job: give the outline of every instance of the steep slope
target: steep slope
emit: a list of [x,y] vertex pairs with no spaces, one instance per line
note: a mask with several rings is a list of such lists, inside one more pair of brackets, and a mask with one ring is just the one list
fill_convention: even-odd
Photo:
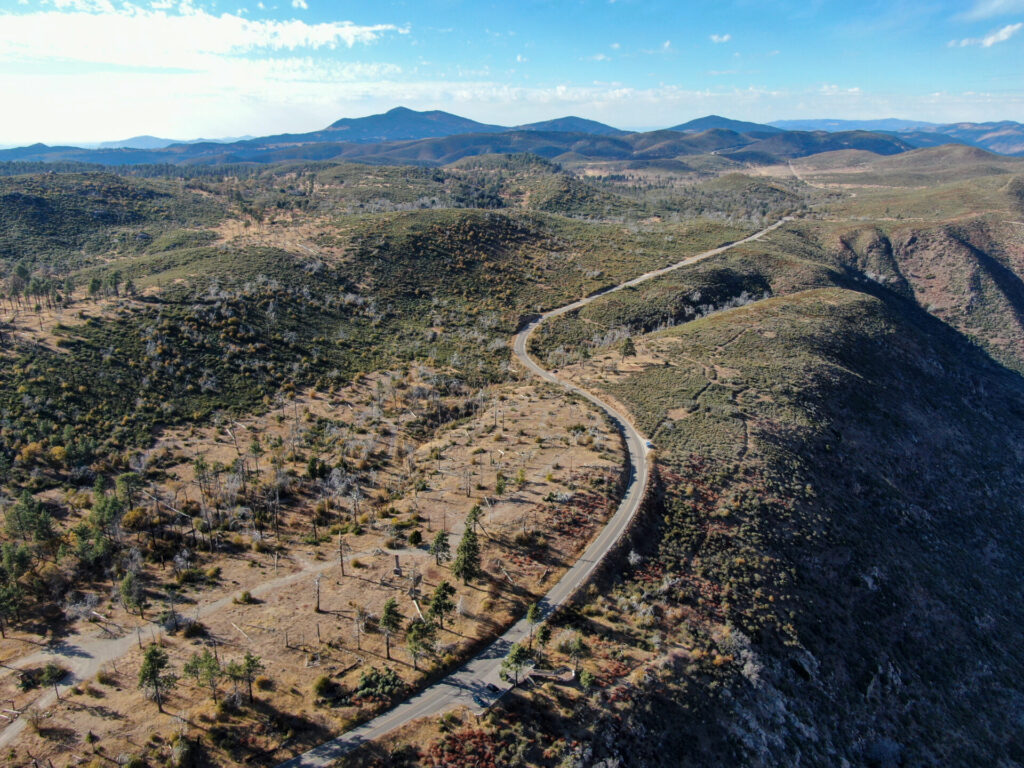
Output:
[[1012,225],[982,221],[968,222],[925,228],[912,227],[897,229],[888,234],[877,229],[863,228],[843,231],[832,244],[838,262],[859,271],[913,299],[920,305],[988,350],[995,358],[1020,371],[1024,371],[1024,279],[1024,241]]
[[[551,754],[634,765],[948,765],[1024,759],[1018,737],[1024,663],[1024,607],[1015,573],[1024,559],[1019,496],[1024,462],[1016,436],[1024,432],[1024,379],[994,364],[946,326],[892,294],[822,288],[765,300],[636,340],[637,359],[600,353],[579,372],[624,403],[657,447],[664,489],[632,542],[635,552],[563,627],[581,633],[592,650],[599,688],[590,696],[548,686],[509,705],[523,740],[538,739],[530,762],[549,766]],[[551,716],[565,710],[577,712],[571,720]],[[585,752],[571,750],[571,743],[590,744]]]

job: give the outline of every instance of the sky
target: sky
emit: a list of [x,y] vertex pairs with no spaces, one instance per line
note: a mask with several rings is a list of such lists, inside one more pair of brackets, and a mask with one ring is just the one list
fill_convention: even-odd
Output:
[[940,122],[1024,119],[1024,0],[502,0],[498,2],[458,0],[217,0],[0,0],[0,145],[118,140],[144,133],[177,140],[317,130],[342,117],[358,117],[400,106],[451,111],[483,122],[513,125],[574,114],[632,130],[665,127],[711,113],[753,121],[805,118],[902,118]]

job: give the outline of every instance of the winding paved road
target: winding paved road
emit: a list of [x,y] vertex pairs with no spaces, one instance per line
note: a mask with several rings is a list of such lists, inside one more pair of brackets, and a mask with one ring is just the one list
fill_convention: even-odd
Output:
[[[544,618],[570,599],[575,592],[589,580],[603,559],[629,526],[640,507],[646,491],[650,470],[646,440],[630,421],[628,415],[590,393],[562,379],[539,365],[528,353],[529,338],[539,325],[551,318],[571,312],[607,295],[642,283],[760,238],[793,219],[787,216],[774,224],[744,239],[690,257],[667,267],[651,271],[624,283],[540,315],[521,330],[513,339],[513,351],[518,360],[533,374],[584,398],[606,412],[623,436],[628,450],[629,483],[617,511],[580,557],[538,604]],[[488,689],[488,684],[504,690],[509,687],[499,676],[501,664],[511,645],[528,637],[530,624],[523,618],[463,667],[394,708],[330,741],[280,764],[277,768],[328,768],[339,758],[366,742],[376,739],[418,718],[438,715],[458,705],[479,709],[478,701],[490,702],[498,696]]]

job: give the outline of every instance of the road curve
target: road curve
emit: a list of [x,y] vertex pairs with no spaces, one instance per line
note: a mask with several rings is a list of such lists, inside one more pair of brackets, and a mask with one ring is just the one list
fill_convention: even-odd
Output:
[[[650,470],[646,440],[630,421],[628,415],[590,393],[562,379],[539,365],[528,353],[529,338],[539,325],[551,318],[571,312],[611,293],[635,286],[683,267],[720,254],[734,247],[759,239],[793,218],[785,217],[774,224],[744,239],[695,255],[666,267],[648,272],[614,287],[545,313],[533,320],[513,337],[513,350],[520,363],[536,376],[584,398],[606,412],[624,438],[628,452],[628,484],[617,511],[576,562],[539,602],[543,618],[568,601],[578,589],[588,581],[604,558],[629,526],[640,507],[646,491]],[[326,768],[358,746],[378,738],[418,718],[440,714],[458,705],[477,707],[474,697],[490,702],[496,697],[487,687],[509,688],[499,677],[501,663],[511,645],[526,638],[531,628],[524,617],[463,667],[387,712],[305,753],[281,763],[277,768]]]

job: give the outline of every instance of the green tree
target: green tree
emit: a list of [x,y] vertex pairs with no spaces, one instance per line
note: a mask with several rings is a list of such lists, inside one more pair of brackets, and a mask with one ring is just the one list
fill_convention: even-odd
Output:
[[136,573],[132,571],[128,571],[121,580],[119,586],[119,591],[122,602],[127,609],[138,610],[140,618],[144,618],[144,612],[147,602],[141,583]]
[[461,578],[464,584],[468,584],[470,580],[477,578],[481,575],[482,571],[480,563],[480,548],[477,535],[467,518],[467,526],[458,546],[452,568],[452,572],[456,577]]
[[588,692],[594,688],[596,684],[596,677],[588,670],[584,670],[580,673],[579,680],[580,684],[584,691]]
[[6,512],[5,527],[8,534],[23,541],[32,541],[44,543],[52,540],[54,536],[53,522],[52,517],[43,504],[34,498],[30,492],[24,490],[17,502]]
[[224,676],[224,671],[215,655],[207,648],[201,653],[193,653],[183,667],[183,672],[194,677],[197,683],[210,688],[212,700],[216,703],[218,699],[218,686],[220,681]]
[[406,631],[406,646],[413,659],[414,669],[418,670],[418,659],[433,650],[437,628],[432,623],[415,617],[409,624]]
[[12,619],[20,620],[20,614],[24,601],[24,594],[19,584],[11,582],[0,586],[0,637],[6,638],[6,625],[10,623]]
[[467,529],[472,529],[475,533],[479,523],[482,512],[480,505],[474,505],[467,515],[465,525]]
[[26,545],[9,542],[5,542],[0,545],[0,581],[14,583],[31,568],[32,558],[31,552]]
[[428,616],[432,619],[437,620],[439,626],[442,630],[445,617],[455,609],[455,605],[451,598],[456,594],[456,590],[446,580],[442,580],[437,586],[434,591],[431,598],[428,609]]
[[159,645],[153,644],[146,648],[139,674],[138,687],[149,691],[157,703],[159,713],[163,713],[162,705],[164,697],[168,691],[172,689],[177,680],[176,676],[166,671],[169,666],[169,660],[165,651]]
[[257,675],[265,668],[260,657],[254,655],[250,652],[247,652],[241,661],[235,660],[230,661],[226,668],[226,673],[231,680],[245,682],[247,686],[248,697],[250,704],[254,703],[253,684]]
[[541,613],[539,605],[536,603],[532,603],[529,607],[526,614],[526,618],[529,625],[529,646],[532,651],[534,632],[535,627],[541,620]]
[[537,644],[539,648],[544,649],[551,638],[551,629],[547,623],[544,623],[537,627],[535,635]]
[[621,348],[622,355],[625,357],[629,357],[636,356],[637,352],[633,341],[631,337],[627,337],[624,341]]
[[399,611],[395,598],[388,598],[384,604],[382,613],[379,622],[379,626],[385,637],[386,645],[386,656],[390,660],[390,648],[391,638],[400,630],[403,617]]
[[518,685],[519,674],[531,657],[530,651],[525,647],[519,643],[514,643],[510,648],[508,653],[501,666],[501,674],[503,679],[507,679],[511,676],[513,680],[513,685]]
[[579,670],[579,665],[582,659],[590,656],[590,649],[584,641],[581,634],[577,633],[573,638],[561,644],[559,650],[568,656],[573,663],[574,667],[574,674],[578,674]]
[[118,476],[115,481],[115,492],[118,500],[122,503],[124,508],[129,509],[136,506],[136,502],[141,485],[141,481],[139,475],[134,472],[128,472]]
[[67,671],[54,663],[48,662],[44,668],[39,681],[44,685],[51,685],[59,701],[60,699],[58,684],[66,677]]
[[437,532],[430,546],[430,552],[435,558],[435,562],[439,566],[451,559],[449,536],[447,532],[442,530]]

